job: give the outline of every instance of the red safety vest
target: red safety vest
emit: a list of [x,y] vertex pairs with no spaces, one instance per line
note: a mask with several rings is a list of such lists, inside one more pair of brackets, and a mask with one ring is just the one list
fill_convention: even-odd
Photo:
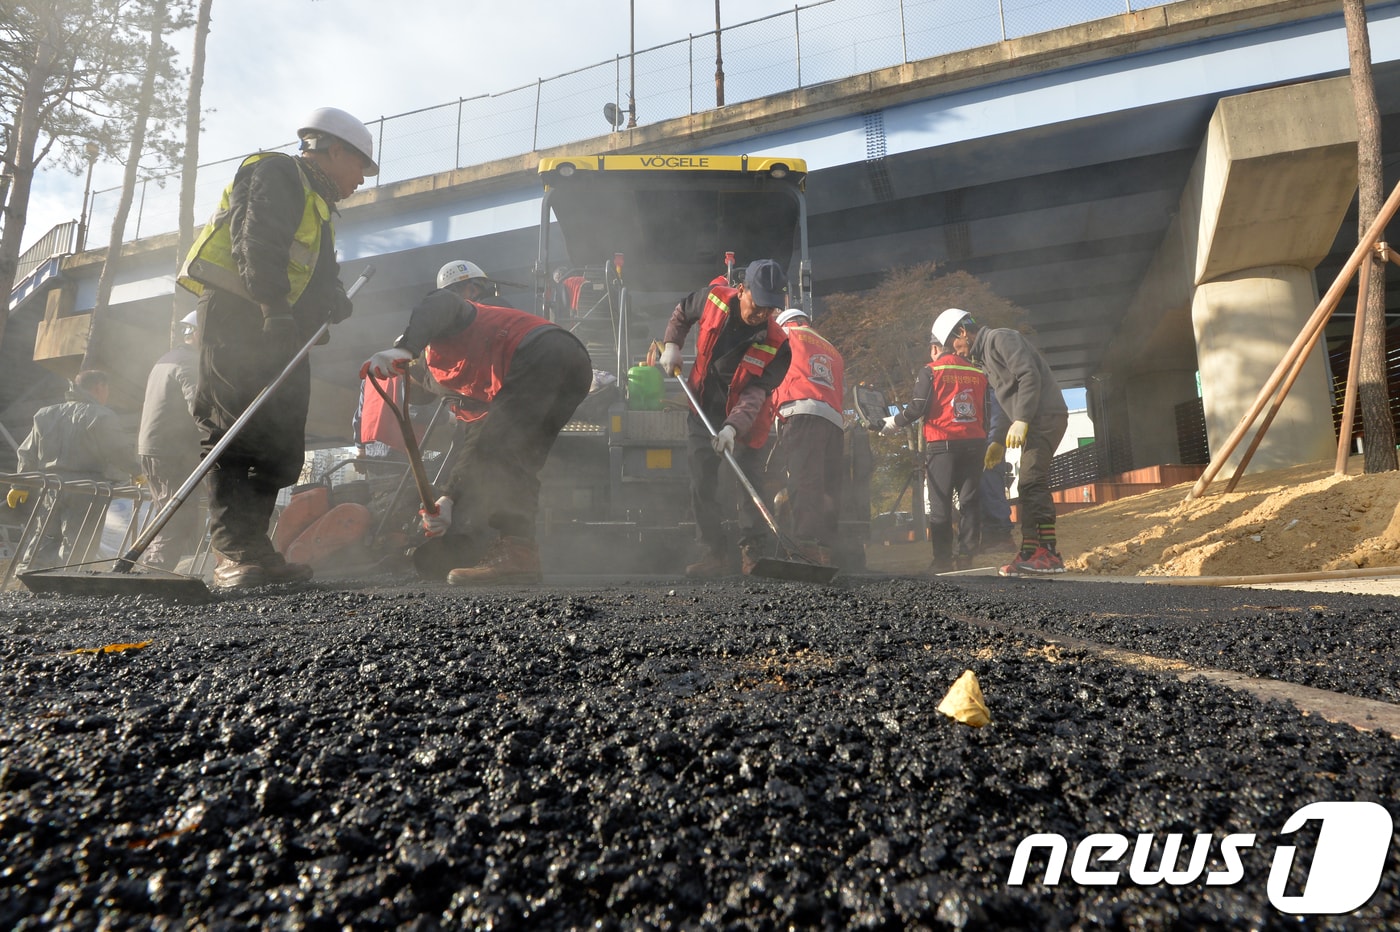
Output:
[[946,353],[927,364],[932,374],[932,387],[928,410],[925,415],[923,434],[926,441],[942,441],[986,438],[985,421],[987,378],[981,370],[962,357],[952,353]]
[[786,329],[792,359],[786,378],[772,396],[775,407],[780,409],[787,402],[805,400],[823,401],[838,413],[842,410],[844,367],[843,357],[833,345],[809,326],[791,323]]
[[[701,393],[704,374],[708,372],[714,348],[731,312],[738,314],[738,289],[723,285],[713,285],[709,291],[699,323],[696,347],[696,358],[686,381],[698,398]],[[787,340],[787,335],[770,317],[764,342],[753,343],[746,348],[729,387],[726,404],[726,416],[732,409],[744,388],[762,375],[775,358],[778,351]],[[744,441],[752,448],[762,448],[770,432],[773,418],[773,397],[769,394]]]
[[[553,325],[537,315],[515,309],[476,304],[477,316],[472,324],[455,333],[436,339],[427,346],[424,357],[426,365],[439,384],[452,391],[475,400],[490,403],[500,391],[514,353],[525,336],[538,328]],[[484,415],[485,411],[465,413],[459,411],[458,416],[465,420],[474,420]]]

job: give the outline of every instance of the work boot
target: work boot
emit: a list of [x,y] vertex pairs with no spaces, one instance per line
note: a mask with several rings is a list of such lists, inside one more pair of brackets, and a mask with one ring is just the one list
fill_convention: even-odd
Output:
[[1041,545],[1030,556],[1020,555],[1009,564],[1001,567],[998,573],[1002,576],[1033,575],[1047,575],[1065,573],[1065,567],[1060,556]]
[[953,559],[953,566],[955,570],[964,570],[971,569],[974,564],[974,558],[973,554],[965,552],[959,552]]
[[747,576],[752,574],[760,559],[767,556],[762,545],[755,543],[744,543],[740,545],[741,567],[742,574]]
[[686,577],[691,578],[717,578],[728,574],[728,567],[727,562],[723,556],[712,550],[707,550],[705,555],[700,561],[690,564],[686,568]]
[[535,584],[541,582],[541,575],[538,548],[535,541],[517,537],[503,537],[497,539],[491,546],[485,559],[476,566],[453,569],[447,575],[447,580],[451,585],[468,586],[506,584]]
[[282,554],[275,553],[261,562],[267,577],[267,581],[273,583],[293,583],[309,581],[314,575],[313,569],[309,564],[288,562]]
[[213,575],[213,587],[225,589],[248,588],[266,585],[270,580],[266,568],[257,562],[237,562],[219,555]]

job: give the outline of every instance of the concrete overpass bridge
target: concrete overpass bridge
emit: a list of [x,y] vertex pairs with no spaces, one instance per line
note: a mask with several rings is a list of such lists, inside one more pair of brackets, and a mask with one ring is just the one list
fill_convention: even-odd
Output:
[[[568,152],[696,152],[793,155],[806,159],[815,294],[868,289],[891,267],[932,260],[983,278],[999,294],[1025,308],[1063,387],[1087,387],[1098,434],[1112,449],[1115,469],[1177,461],[1175,407],[1196,398],[1198,369],[1211,441],[1218,444],[1237,422],[1355,244],[1355,126],[1346,79],[1347,47],[1341,12],[1332,0],[1181,0],[1169,4],[883,69],[484,164],[384,183],[345,201],[337,239],[348,280],[370,261],[380,270],[328,347],[316,350],[312,432],[328,444],[347,438],[359,362],[394,338],[443,261],[467,256],[504,280],[532,281],[539,220],[538,159]],[[37,359],[55,372],[71,371],[80,357],[103,255],[96,250],[64,259],[57,287],[15,309],[0,355],[18,367],[38,334]],[[169,321],[174,238],[168,234],[128,243],[111,315],[132,363],[123,387],[130,408]],[[1253,462],[1258,469],[1327,457],[1334,443],[1324,359],[1316,353]],[[1367,4],[1388,168],[1400,154],[1400,1]],[[0,382],[0,420],[15,434],[28,429],[21,384]],[[1388,306],[1400,306],[1400,288],[1390,285]],[[529,295],[504,295],[518,306],[529,306]]]

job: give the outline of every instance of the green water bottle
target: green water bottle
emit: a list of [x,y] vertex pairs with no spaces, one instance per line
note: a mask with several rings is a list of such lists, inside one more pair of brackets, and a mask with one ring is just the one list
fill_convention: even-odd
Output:
[[657,367],[639,364],[628,369],[628,408],[634,410],[658,410],[662,409],[663,387],[662,374]]

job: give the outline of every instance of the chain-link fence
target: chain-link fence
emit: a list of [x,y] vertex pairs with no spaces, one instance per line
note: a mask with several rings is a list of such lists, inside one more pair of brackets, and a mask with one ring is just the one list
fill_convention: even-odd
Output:
[[[476,96],[380,119],[371,123],[382,171],[371,183],[378,185],[473,165],[598,136],[609,128],[604,105],[611,104],[620,115],[619,127],[634,121],[649,124],[717,107],[721,83],[716,74],[717,57],[722,65],[723,104],[731,105],[916,60],[934,57],[1093,20],[1169,4],[1176,0],[820,0],[780,13],[664,44],[497,93]],[[178,229],[179,174],[175,173],[140,181],[125,232],[128,240]],[[196,188],[196,223],[201,223],[211,213],[241,156],[200,166]],[[88,249],[107,245],[121,189],[94,191],[89,216]],[[295,151],[294,142],[277,151]]]

